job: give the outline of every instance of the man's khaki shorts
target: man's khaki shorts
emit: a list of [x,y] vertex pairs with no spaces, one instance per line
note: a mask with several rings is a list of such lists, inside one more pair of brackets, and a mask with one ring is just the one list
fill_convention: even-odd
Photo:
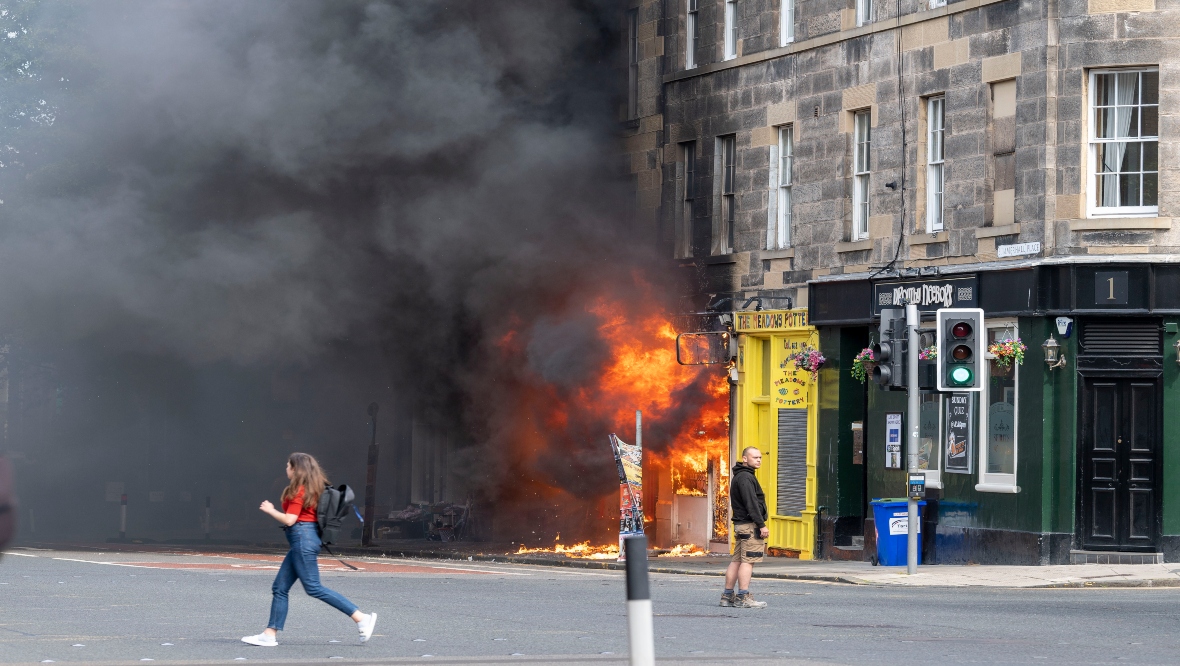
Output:
[[762,562],[765,554],[765,540],[760,537],[759,531],[754,523],[740,523],[734,525],[735,545],[731,560],[735,562],[748,563]]

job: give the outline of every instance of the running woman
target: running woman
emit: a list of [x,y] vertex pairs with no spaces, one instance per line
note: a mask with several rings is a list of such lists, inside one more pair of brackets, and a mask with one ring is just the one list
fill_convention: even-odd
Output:
[[290,547],[272,586],[273,597],[268,625],[262,634],[241,638],[244,643],[258,646],[271,647],[277,645],[277,632],[283,630],[288,609],[288,592],[297,579],[301,581],[306,593],[325,602],[349,616],[357,623],[362,644],[371,638],[377,617],[375,613],[364,614],[351,602],[340,594],[321,585],[320,581],[317,558],[321,545],[316,519],[318,503],[323,489],[329,485],[325,474],[315,458],[305,453],[292,453],[287,461],[286,474],[290,482],[281,495],[283,512],[277,511],[270,501],[263,501],[259,508],[283,525]]

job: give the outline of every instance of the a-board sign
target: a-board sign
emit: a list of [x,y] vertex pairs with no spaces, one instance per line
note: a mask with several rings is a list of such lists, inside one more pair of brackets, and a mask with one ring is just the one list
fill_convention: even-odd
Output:
[[946,436],[944,456],[944,468],[947,472],[971,474],[972,464],[974,444],[972,425],[972,393],[956,392],[948,396],[946,402]]

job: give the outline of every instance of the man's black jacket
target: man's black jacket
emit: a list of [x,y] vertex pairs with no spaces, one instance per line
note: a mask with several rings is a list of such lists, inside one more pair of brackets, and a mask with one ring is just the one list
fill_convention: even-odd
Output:
[[768,517],[764,493],[754,473],[754,469],[743,463],[738,463],[733,467],[732,472],[730,492],[732,519],[734,523],[745,523],[752,522],[759,528],[765,527],[765,523]]

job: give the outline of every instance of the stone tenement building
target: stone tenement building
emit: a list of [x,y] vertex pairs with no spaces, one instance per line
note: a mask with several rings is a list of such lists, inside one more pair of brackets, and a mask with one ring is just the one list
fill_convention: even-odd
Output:
[[[631,0],[627,22],[630,97],[622,111],[639,207],[654,218],[670,254],[699,270],[703,292],[781,291],[806,306],[808,280],[898,270],[1083,255],[1135,256],[1175,252],[1180,240],[1171,218],[1180,214],[1180,3],[1175,0],[964,0]],[[997,247],[1040,242],[1040,251],[997,257]]]
[[[674,261],[696,276],[700,298],[731,295],[738,335],[732,441],[762,448],[773,547],[810,556],[870,557],[876,530],[869,499],[903,495],[910,453],[927,476],[926,506],[921,529],[925,561],[1051,563],[1112,557],[1180,560],[1180,411],[1165,408],[1180,399],[1180,148],[1180,0],[632,0],[626,8],[627,102],[620,108],[638,204]],[[927,320],[942,307],[982,308],[978,371],[956,389],[922,392],[917,451],[908,451],[905,396],[866,384],[854,360],[876,337],[882,310],[914,298]],[[819,369],[797,372],[789,354],[815,346],[827,359]],[[759,295],[765,309],[795,312],[754,314],[748,297]]]

